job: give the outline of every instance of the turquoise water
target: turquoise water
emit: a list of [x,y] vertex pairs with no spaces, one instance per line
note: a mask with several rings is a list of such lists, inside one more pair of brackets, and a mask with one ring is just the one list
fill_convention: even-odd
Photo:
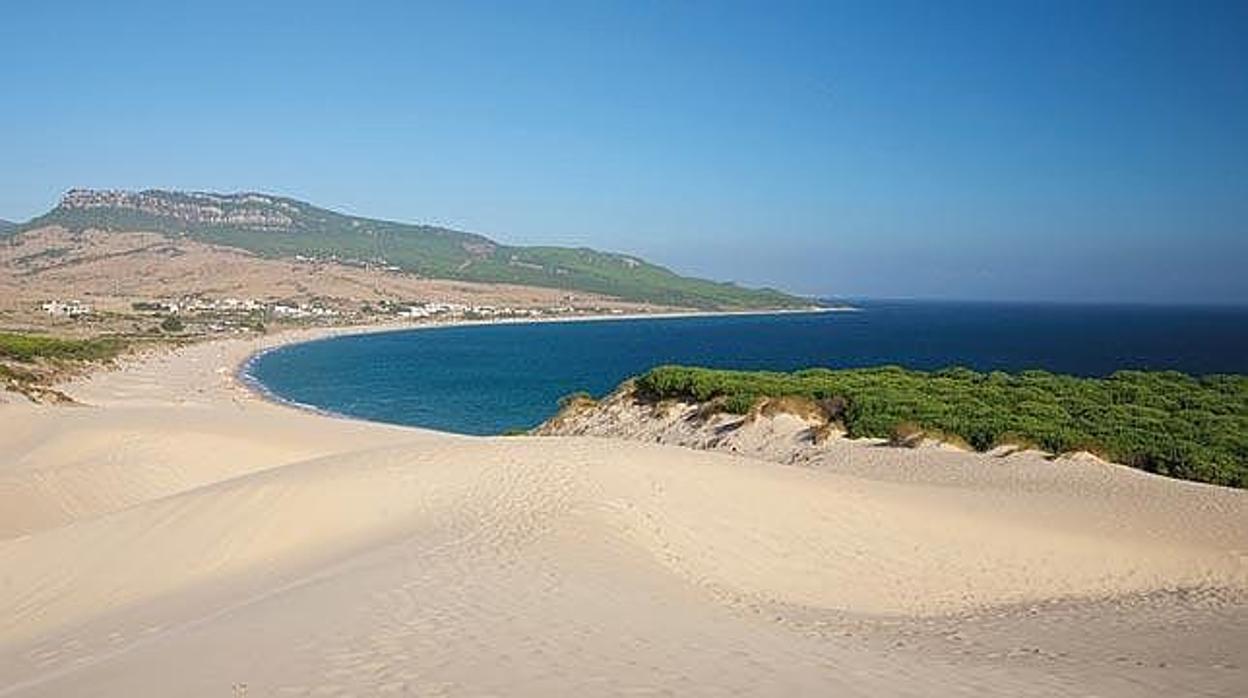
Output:
[[1173,369],[1191,373],[1248,373],[1248,309],[945,303],[864,303],[861,312],[758,316],[731,316],[433,328],[328,339],[285,347],[259,356],[246,369],[249,376],[280,399],[354,417],[469,434],[493,434],[536,425],[553,413],[559,397],[578,390],[604,394],[624,379],[661,363],[679,363],[746,369],[790,370],[815,366],[848,367],[893,364],[924,370],[959,365],[981,370],[1043,369],[1081,375],[1104,375],[1120,369]]

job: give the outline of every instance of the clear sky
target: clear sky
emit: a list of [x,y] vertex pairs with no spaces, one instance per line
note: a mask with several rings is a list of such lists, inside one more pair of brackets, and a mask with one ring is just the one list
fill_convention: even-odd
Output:
[[1248,303],[1248,2],[1073,2],[649,3],[615,3],[210,2],[7,2],[0,6],[0,218],[23,220],[47,210],[67,187],[257,190],[285,194],[356,214],[464,228],[515,243],[580,244],[638,254],[686,272],[810,293],[856,296]]

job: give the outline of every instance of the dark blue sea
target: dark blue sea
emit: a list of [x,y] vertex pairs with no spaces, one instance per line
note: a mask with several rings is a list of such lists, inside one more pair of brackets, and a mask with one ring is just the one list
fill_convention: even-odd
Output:
[[249,376],[281,399],[343,415],[469,434],[495,434],[536,425],[555,412],[558,397],[580,390],[602,395],[626,378],[660,364],[677,363],[743,369],[791,370],[810,367],[855,367],[892,364],[920,370],[959,365],[982,371],[1040,369],[1087,376],[1106,375],[1120,369],[1172,369],[1194,374],[1248,373],[1248,308],[901,302],[861,302],[857,312],[679,318],[433,328],[328,339],[285,347],[259,356],[246,369]]

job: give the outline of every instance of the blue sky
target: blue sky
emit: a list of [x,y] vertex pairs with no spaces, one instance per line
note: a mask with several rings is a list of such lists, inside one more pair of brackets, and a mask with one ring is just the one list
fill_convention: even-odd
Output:
[[70,186],[274,191],[361,215],[449,225],[520,243],[581,244],[639,254],[686,272],[810,293],[858,296],[1161,302],[1248,302],[1248,2],[810,3],[262,3],[6,3],[0,10],[0,217],[20,220],[44,212]]

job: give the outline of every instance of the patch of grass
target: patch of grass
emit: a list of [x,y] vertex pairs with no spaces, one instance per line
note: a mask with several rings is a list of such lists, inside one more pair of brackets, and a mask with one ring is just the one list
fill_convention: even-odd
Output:
[[837,405],[838,419],[850,437],[868,437],[910,442],[918,434],[966,445],[981,452],[1003,445],[1035,446],[1055,454],[1088,450],[1125,465],[1169,476],[1236,487],[1248,487],[1248,375],[1189,376],[1178,372],[1121,371],[1106,378],[1083,378],[1038,371],[980,373],[959,367],[932,372],[912,371],[893,366],[844,370],[812,369],[790,373],[729,371],[664,365],[636,379],[638,394],[651,400],[676,399],[716,405],[716,409],[746,415],[766,398],[804,398],[822,405]]
[[39,359],[90,361],[99,361],[113,359],[126,347],[126,343],[121,339],[109,337],[86,339],[69,339],[40,335],[12,333],[0,333],[0,358],[6,358],[25,363],[31,363]]
[[891,445],[899,447],[915,448],[920,445],[925,435],[925,430],[917,424],[908,421],[899,423],[893,427],[888,438]]
[[0,381],[11,384],[24,383],[32,383],[38,380],[38,375],[32,372],[19,368],[0,364]]
[[597,402],[588,392],[578,391],[559,398],[558,405],[560,410],[565,410],[571,408],[585,406],[593,406]]
[[5,390],[21,394],[34,401],[39,402],[70,403],[74,401],[63,393],[44,385],[46,376],[38,372],[21,367],[0,363],[0,385]]
[[752,416],[773,417],[782,414],[793,415],[807,421],[829,422],[835,416],[829,413],[820,402],[803,396],[784,395],[775,397],[767,397],[760,400],[753,405],[749,413]]

